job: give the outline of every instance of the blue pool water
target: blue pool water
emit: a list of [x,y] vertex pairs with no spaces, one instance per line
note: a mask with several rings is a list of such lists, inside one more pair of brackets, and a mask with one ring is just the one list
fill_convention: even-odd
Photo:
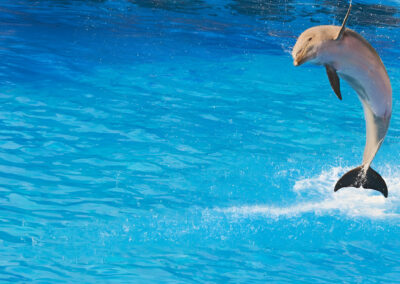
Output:
[[298,35],[308,27],[323,24],[340,24],[347,8],[346,1],[236,0],[91,0],[1,0],[0,8],[0,281],[161,283],[234,282],[397,282],[400,278],[400,111],[398,102],[400,86],[400,1],[356,1],[348,24],[371,42],[383,59],[392,82],[394,105],[390,131],[372,166],[385,178],[389,188],[389,199],[384,199],[379,193],[360,189],[345,189],[333,194],[334,184],[341,175],[361,162],[365,136],[363,113],[356,95],[345,83],[342,87],[343,102],[338,100],[331,89],[323,68],[308,65],[293,68],[290,52]]

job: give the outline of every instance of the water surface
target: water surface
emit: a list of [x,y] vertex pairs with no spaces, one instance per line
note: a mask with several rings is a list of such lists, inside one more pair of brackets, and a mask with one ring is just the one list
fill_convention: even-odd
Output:
[[399,2],[393,1],[356,1],[348,25],[363,35],[377,50],[386,65],[393,88],[393,116],[387,137],[372,165],[388,182],[389,198],[385,199],[376,192],[359,189],[345,189],[333,194],[333,186],[341,175],[361,162],[365,137],[363,111],[355,93],[346,83],[342,84],[343,101],[339,101],[331,89],[323,68],[310,66],[293,67],[290,51],[298,35],[308,27],[323,24],[340,24],[347,8],[345,1],[228,1],[206,0],[179,1],[157,0],[142,1],[2,0],[0,6],[0,277],[2,281],[81,282],[135,282],[139,283],[238,282],[396,282],[400,276],[400,210],[399,145],[400,127],[398,97],[400,70]]

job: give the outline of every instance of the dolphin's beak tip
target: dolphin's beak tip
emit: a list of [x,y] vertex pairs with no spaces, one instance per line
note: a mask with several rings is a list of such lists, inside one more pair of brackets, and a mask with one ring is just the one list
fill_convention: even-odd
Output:
[[299,64],[297,60],[294,60],[293,63],[294,66],[298,66]]

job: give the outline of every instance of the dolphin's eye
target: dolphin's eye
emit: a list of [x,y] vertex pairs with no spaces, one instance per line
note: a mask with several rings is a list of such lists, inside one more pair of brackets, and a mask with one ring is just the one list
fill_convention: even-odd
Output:
[[311,41],[312,39],[312,37],[310,37],[309,36],[308,41]]

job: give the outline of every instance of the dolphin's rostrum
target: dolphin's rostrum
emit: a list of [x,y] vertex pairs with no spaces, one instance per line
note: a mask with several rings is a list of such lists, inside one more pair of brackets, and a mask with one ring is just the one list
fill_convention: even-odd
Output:
[[329,25],[309,28],[300,35],[293,49],[292,53],[295,67],[307,62],[319,65],[324,65],[332,88],[341,101],[342,97],[340,90],[340,78],[345,80],[356,91],[363,106],[366,124],[366,142],[362,165],[346,173],[336,184],[334,191],[344,187],[360,187],[373,189],[379,191],[387,198],[388,190],[385,182],[381,176],[369,166],[370,165],[381,145],[388,129],[392,111],[392,91],[390,81],[384,65],[373,47],[358,33],[345,27],[351,8],[351,3],[341,27]]

